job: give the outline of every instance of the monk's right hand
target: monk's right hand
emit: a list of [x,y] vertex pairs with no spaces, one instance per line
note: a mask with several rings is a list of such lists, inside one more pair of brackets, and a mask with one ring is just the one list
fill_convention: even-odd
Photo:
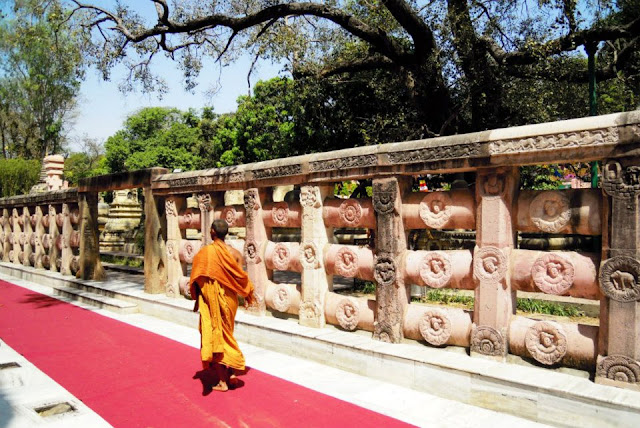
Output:
[[245,309],[249,308],[249,307],[254,305],[256,301],[253,291],[244,299],[244,305]]

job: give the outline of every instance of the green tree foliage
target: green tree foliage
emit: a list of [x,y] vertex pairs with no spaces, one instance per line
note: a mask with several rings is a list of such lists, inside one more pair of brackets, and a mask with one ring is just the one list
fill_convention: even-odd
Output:
[[[153,0],[157,14],[151,18],[141,6],[119,6],[109,11],[72,0],[93,34],[95,60],[107,75],[113,64],[126,63],[146,89],[155,87],[152,58],[163,51],[181,63],[187,87],[191,87],[206,55],[223,63],[234,60],[241,51],[283,63],[300,86],[299,91],[309,102],[301,105],[310,118],[315,109],[318,126],[309,128],[311,140],[324,143],[335,134],[343,135],[342,146],[481,130],[540,121],[587,115],[587,73],[585,48],[597,47],[597,77],[604,101],[601,111],[635,109],[638,95],[640,20],[639,0],[596,1],[590,0],[527,1],[473,0],[416,1],[400,0],[339,0],[310,2],[249,0],[217,2],[184,1],[175,4],[160,0]],[[397,118],[388,112],[395,108]]]
[[70,153],[65,160],[64,179],[68,181],[70,187],[77,186],[79,179],[105,174],[109,172],[106,166],[106,158],[104,154],[104,150],[101,144],[97,140],[84,136],[82,143],[81,151]]
[[38,182],[41,168],[41,163],[37,160],[27,160],[26,159],[0,159],[0,197],[6,197],[28,193],[32,186]]
[[15,0],[11,10],[1,5],[0,12],[5,15],[0,22],[0,115],[0,136],[2,140],[2,154],[4,158],[18,157],[42,159],[46,154],[59,152],[64,142],[64,128],[65,122],[74,108],[84,70],[81,49],[81,35],[69,25],[68,14],[59,1]]
[[198,126],[199,121],[193,112],[184,113],[174,108],[152,107],[142,109],[126,119],[123,129],[107,139],[105,146],[105,165],[109,172],[119,172],[154,167],[166,167],[172,169],[179,168],[185,170],[195,169],[201,164],[196,152],[203,134]]

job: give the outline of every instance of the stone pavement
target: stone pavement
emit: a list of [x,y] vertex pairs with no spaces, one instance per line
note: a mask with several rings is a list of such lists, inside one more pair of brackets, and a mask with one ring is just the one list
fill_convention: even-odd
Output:
[[[256,369],[315,390],[418,426],[429,427],[543,427],[544,425],[516,417],[442,398],[426,393],[330,367],[314,362],[264,349],[244,343],[240,343],[249,365]],[[109,426],[101,417],[89,409],[5,344],[0,341],[0,364],[16,363],[21,367],[10,367],[0,370],[0,428],[49,427],[98,427]],[[6,275],[0,273],[0,278],[46,295],[70,302],[103,315],[161,335],[196,348],[199,346],[199,334],[196,329],[184,326],[139,313],[122,315],[83,304],[79,304],[55,295],[50,288]],[[46,417],[39,416],[33,409],[61,402],[70,403],[77,411]]]

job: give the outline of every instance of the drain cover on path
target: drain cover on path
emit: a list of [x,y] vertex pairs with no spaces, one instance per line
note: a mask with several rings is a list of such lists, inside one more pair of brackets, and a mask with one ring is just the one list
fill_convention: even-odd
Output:
[[70,403],[66,402],[57,403],[44,406],[40,407],[34,409],[36,413],[40,416],[44,418],[62,414],[72,412],[76,410]]

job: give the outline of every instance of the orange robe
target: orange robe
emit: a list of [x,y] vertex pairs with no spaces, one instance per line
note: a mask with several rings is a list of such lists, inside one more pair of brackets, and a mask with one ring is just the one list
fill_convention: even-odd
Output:
[[233,257],[222,240],[216,238],[213,243],[202,248],[194,257],[190,281],[190,289],[192,298],[197,299],[197,305],[200,315],[201,353],[202,360],[221,364],[239,370],[245,370],[245,360],[233,335],[235,317],[238,306],[237,296],[247,297],[253,290],[253,285],[246,274]]

